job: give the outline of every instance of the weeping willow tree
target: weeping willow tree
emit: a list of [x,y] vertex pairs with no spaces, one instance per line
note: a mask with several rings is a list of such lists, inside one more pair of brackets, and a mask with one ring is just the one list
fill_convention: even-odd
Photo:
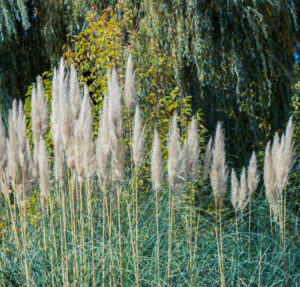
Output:
[[62,46],[66,43],[67,34],[78,34],[85,26],[85,20],[90,10],[99,11],[116,2],[115,0],[107,0],[103,1],[91,0],[0,0],[0,99],[2,108],[8,107],[13,98],[24,98],[26,92],[29,85],[34,82],[37,75],[41,75],[44,71],[49,70],[51,66],[57,63],[63,52]]
[[252,142],[259,142],[264,143],[274,131],[281,128],[292,108],[292,88],[294,80],[293,67],[294,60],[293,55],[296,41],[297,29],[297,16],[294,2],[278,0],[266,1],[244,0],[239,1],[233,0],[216,1],[206,0],[177,0],[173,1],[151,0],[145,0],[141,7],[143,18],[140,23],[140,27],[151,37],[157,38],[162,48],[173,55],[175,59],[174,65],[176,80],[181,92],[193,96],[194,108],[203,108],[207,130],[212,131],[217,121],[222,120],[228,132],[234,140],[230,149],[231,153],[247,157],[249,152],[254,148]]

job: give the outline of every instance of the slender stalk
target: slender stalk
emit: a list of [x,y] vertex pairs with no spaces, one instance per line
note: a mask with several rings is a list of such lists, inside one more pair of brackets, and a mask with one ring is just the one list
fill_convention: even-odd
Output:
[[139,286],[139,278],[137,274],[136,263],[136,258],[135,253],[134,242],[133,229],[131,220],[130,207],[128,201],[125,199],[127,207],[127,211],[129,222],[130,237],[131,241],[132,249],[133,259],[134,269],[135,273],[136,285]]
[[172,241],[172,218],[173,210],[172,212],[173,206],[173,201],[172,190],[170,186],[169,187],[169,219],[168,238],[168,256],[167,275],[167,283],[169,286],[170,282],[171,273],[170,270],[171,265]]
[[249,229],[248,244],[248,257],[250,260],[251,242],[251,234],[250,236],[251,232],[251,212],[252,206],[251,201],[250,199],[249,206]]
[[119,183],[117,185],[117,199],[118,217],[118,222],[119,240],[119,266],[120,286],[122,287],[123,275],[122,258],[122,247],[121,230],[121,202],[120,204],[121,187]]
[[80,258],[81,262],[80,271],[81,282],[83,285],[84,279],[85,259],[85,244],[84,227],[84,223],[83,204],[83,191],[82,189],[83,183],[81,179],[79,182],[79,198],[80,204],[79,202],[80,214],[80,237],[81,253]]
[[159,216],[158,195],[158,191],[156,188],[155,193],[156,207],[155,211],[156,219],[156,224],[157,242],[157,270],[158,282],[158,286],[160,286],[160,280],[161,282],[160,275],[160,245],[159,228]]
[[30,283],[29,269],[28,265],[27,250],[27,240],[26,221],[26,213],[25,208],[24,208],[20,205],[19,204],[20,212],[21,222],[21,226],[23,242],[24,263],[25,267],[26,286],[29,287],[31,286]]
[[139,280],[139,252],[138,235],[138,171],[136,171],[135,178],[135,224],[136,234],[135,232],[136,238],[136,243],[135,241],[136,250],[135,255],[136,253],[136,270],[138,278],[138,282]]
[[197,222],[194,241],[193,259],[192,261],[191,280],[190,286],[193,286],[193,281],[194,275],[193,268],[196,256],[196,251],[198,247],[197,243],[198,241],[199,230],[200,220],[200,210],[197,217]]
[[263,244],[262,235],[261,233],[261,237],[260,252],[259,267],[258,283],[258,287],[261,287],[261,270],[262,256],[262,252]]
[[[103,194],[102,209],[102,238],[103,242],[102,251],[102,286],[105,287],[105,210],[107,203],[106,193],[105,184],[105,179],[102,185]],[[108,206],[107,208],[107,213],[108,211]],[[109,216],[107,219],[109,220]]]
[[191,193],[191,197],[190,210],[189,218],[190,216],[189,233],[189,242],[190,256],[190,260],[189,267],[191,273],[192,267],[193,256],[192,249],[192,238],[193,222],[192,209],[194,206],[194,192],[192,180],[190,183],[191,187],[190,191]]
[[89,224],[91,236],[92,250],[92,255],[91,253],[92,259],[92,275],[93,287],[97,286],[96,285],[95,270],[95,261],[94,242],[94,234],[93,219],[92,200],[91,192],[90,187],[90,181],[88,176],[87,179],[86,184],[87,198],[88,216],[89,220]]

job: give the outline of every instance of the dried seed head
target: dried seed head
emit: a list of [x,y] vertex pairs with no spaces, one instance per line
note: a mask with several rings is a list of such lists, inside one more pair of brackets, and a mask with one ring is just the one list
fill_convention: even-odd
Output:
[[144,143],[145,131],[143,127],[142,126],[140,113],[139,108],[138,104],[136,107],[133,126],[132,148],[133,161],[137,170],[140,168],[142,162],[144,149]]
[[222,204],[223,198],[226,192],[227,172],[227,167],[225,163],[225,154],[224,133],[220,122],[218,122],[215,135],[214,146],[212,154],[212,164],[210,174],[210,179],[216,203],[217,202]]
[[198,135],[198,131],[195,117],[193,117],[189,127],[187,140],[189,152],[188,153],[189,160],[188,161],[188,166],[187,171],[188,169],[188,175],[193,179],[197,178],[198,174],[199,160],[199,148]]
[[234,170],[235,169],[232,169],[231,176],[231,202],[235,210],[237,211],[238,207],[239,199],[239,183],[237,179],[236,174]]
[[122,133],[122,118],[121,95],[120,90],[117,73],[114,68],[111,73],[108,77],[109,78],[108,85],[108,90],[110,94],[109,99],[109,113],[110,135],[111,161],[112,169],[112,180],[119,181],[121,180],[123,171],[123,149],[121,141]]
[[124,83],[125,90],[124,99],[126,108],[128,112],[131,110],[134,105],[135,101],[136,90],[135,89],[135,73],[133,69],[132,55],[129,55],[126,68],[125,81],[125,85]]
[[242,170],[240,181],[239,203],[239,207],[242,213],[247,205],[249,200],[248,199],[248,191],[247,186],[246,171],[244,167]]
[[279,199],[277,190],[275,182],[275,172],[273,166],[271,151],[270,142],[268,142],[265,150],[264,167],[264,180],[266,195],[270,205],[273,211],[275,221],[277,221],[279,208],[278,207],[278,201]]
[[257,187],[259,180],[259,175],[257,169],[257,161],[255,152],[253,151],[249,164],[248,168],[247,179],[248,186],[249,192],[249,197],[251,198],[252,195],[255,191]]
[[81,104],[82,102],[82,97],[81,93],[80,88],[77,77],[77,73],[74,64],[71,64],[70,74],[69,87],[69,95],[72,113],[74,119],[78,119],[79,117]]
[[32,131],[34,147],[34,162],[37,168],[38,166],[39,141],[41,136],[44,137],[47,131],[48,127],[48,108],[44,93],[44,89],[41,77],[38,77],[37,82],[37,88],[33,87],[32,91],[31,106],[31,117]]
[[210,137],[209,141],[206,147],[205,154],[204,164],[203,168],[203,172],[202,176],[204,180],[206,179],[209,173],[210,167],[211,167],[212,153],[212,138]]
[[151,174],[153,185],[156,191],[159,191],[162,181],[162,165],[161,152],[159,136],[156,129],[155,128],[153,142],[152,146],[151,163]]
[[178,130],[177,125],[177,112],[175,112],[173,116],[171,124],[169,130],[168,151],[168,178],[169,184],[171,187],[175,185],[176,181],[176,177],[178,176],[178,157],[180,153],[181,149],[180,147]]
[[[274,167],[276,178],[276,185],[281,193],[287,185],[288,181],[288,176],[292,166],[294,158],[295,150],[293,138],[293,124],[292,117],[290,117],[285,133],[281,137],[281,139],[276,150],[273,156],[273,149],[272,152],[272,156]],[[276,140],[274,137],[274,142]]]
[[99,178],[103,181],[106,177],[107,171],[107,163],[110,157],[110,131],[109,112],[108,99],[108,95],[105,95],[103,100],[103,104],[101,116],[99,118],[99,126],[97,139],[96,150],[97,163],[98,167],[97,169]]

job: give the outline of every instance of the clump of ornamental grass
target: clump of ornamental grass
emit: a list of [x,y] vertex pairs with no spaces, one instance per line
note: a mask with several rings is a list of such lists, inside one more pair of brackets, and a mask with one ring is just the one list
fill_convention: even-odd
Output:
[[295,148],[293,138],[293,119],[290,117],[284,134],[280,137],[278,133],[276,133],[273,140],[272,147],[270,142],[268,143],[265,151],[264,172],[264,180],[266,193],[273,215],[274,221],[277,223],[279,217],[280,233],[281,241],[284,248],[285,244],[285,232],[286,210],[286,189],[288,182],[288,177],[292,167],[295,155]]

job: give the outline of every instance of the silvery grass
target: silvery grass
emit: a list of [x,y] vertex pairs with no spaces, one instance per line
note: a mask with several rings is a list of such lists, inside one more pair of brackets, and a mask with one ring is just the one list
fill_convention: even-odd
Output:
[[[144,143],[147,139],[140,108],[136,106],[130,154],[124,153],[121,97],[123,92],[119,84],[116,70],[108,71],[108,90],[100,112],[98,133],[96,141],[93,136],[91,107],[88,88],[79,86],[74,66],[69,70],[62,61],[60,67],[54,70],[53,77],[51,116],[46,109],[42,83],[38,80],[33,108],[34,152],[30,150],[26,134],[25,117],[22,103],[14,102],[8,118],[8,135],[0,121],[0,177],[3,194],[2,209],[2,236],[0,256],[1,278],[4,285],[77,286],[167,286],[233,286],[241,284],[264,286],[297,286],[297,259],[299,252],[294,243],[297,233],[297,225],[284,193],[294,157],[293,124],[290,118],[285,134],[275,136],[273,142],[266,147],[264,167],[264,179],[266,195],[274,215],[270,223],[277,226],[279,217],[279,232],[272,237],[272,227],[267,219],[268,203],[262,195],[256,193],[259,177],[255,152],[251,157],[249,165],[237,174],[233,169],[231,174],[232,208],[227,199],[227,166],[225,150],[225,137],[222,125],[218,123],[214,140],[210,139],[204,157],[204,162],[199,164],[200,151],[196,119],[192,118],[185,141],[179,142],[179,136],[184,132],[179,128],[177,112],[170,120],[169,136],[167,145],[168,157],[166,164],[162,163],[161,148],[158,131],[154,131],[150,164],[148,153],[144,151]],[[255,227],[251,230],[242,225],[238,228],[237,221],[247,214]],[[51,128],[54,151],[47,150],[44,135]],[[216,212],[211,209],[211,198],[204,196],[210,191],[215,200]],[[252,241],[247,253],[244,242],[248,239]],[[185,209],[187,192],[190,198],[189,209]],[[276,166],[281,161],[285,163],[286,169]],[[45,128],[45,120],[50,119],[50,127]],[[133,167],[127,167],[124,161],[133,163]],[[135,174],[127,178],[128,170],[132,174],[134,168]],[[205,179],[208,173],[210,177],[211,185]],[[214,215],[219,216],[219,222],[214,221]],[[197,206],[195,196],[201,199]],[[232,223],[235,216],[236,230]],[[204,178],[199,179],[199,170]],[[215,275],[219,267],[219,276]]]

